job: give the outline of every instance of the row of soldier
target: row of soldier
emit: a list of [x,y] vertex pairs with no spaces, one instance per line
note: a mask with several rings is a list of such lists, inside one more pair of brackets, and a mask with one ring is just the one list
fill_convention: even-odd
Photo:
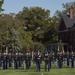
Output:
[[32,53],[32,54],[29,52],[25,53],[27,54],[17,53],[13,54],[9,53],[0,53],[0,65],[1,69],[9,69],[7,68],[12,67],[12,64],[14,69],[18,69],[18,68],[22,66],[20,65],[24,65],[24,69],[29,69],[31,65],[31,61],[33,61],[36,65],[36,71],[40,71],[41,66],[42,62],[43,59],[45,63],[45,71],[50,71],[50,70],[52,66],[52,62],[56,62],[57,69],[58,68],[62,68],[63,64],[64,61],[65,66],[70,66],[70,68],[74,68],[74,63],[75,55],[73,53],[69,54],[68,52],[68,54],[64,54],[60,52],[58,52],[55,56],[53,52],[49,52],[47,51],[43,54],[39,51],[35,52]]

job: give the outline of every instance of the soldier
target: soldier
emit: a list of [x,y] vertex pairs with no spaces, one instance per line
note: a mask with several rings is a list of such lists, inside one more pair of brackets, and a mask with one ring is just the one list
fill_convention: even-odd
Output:
[[52,58],[52,62],[54,63],[55,62],[55,58],[54,51],[51,55],[53,56],[51,56]]
[[66,65],[69,66],[69,61],[70,55],[68,51],[67,56],[67,60]]
[[49,71],[51,67],[51,60],[50,53],[46,52],[44,55],[45,65],[45,71]]
[[2,53],[2,69],[6,69],[7,67],[6,57],[6,53]]
[[25,63],[26,57],[25,53],[24,55],[23,53],[23,59],[24,65],[24,69],[26,69],[26,63],[25,65],[26,61]]
[[21,53],[18,53],[18,67],[21,67]]
[[29,69],[31,65],[31,56],[30,52],[28,52],[29,58]]
[[34,52],[33,55],[33,60],[32,58],[34,65],[36,62],[36,54],[38,53]]
[[11,67],[12,65],[12,54],[10,53],[8,53],[8,67]]
[[18,53],[17,53],[13,56],[14,64],[14,69],[18,69]]
[[35,60],[36,66],[36,71],[40,72],[38,71],[40,71],[40,66],[42,62],[42,56],[39,50],[35,56]]
[[8,53],[5,53],[5,68],[8,69],[9,59]]
[[5,65],[4,62],[5,64],[4,59],[4,53],[2,53],[2,62],[1,60],[2,66],[1,64],[2,69],[5,69]]
[[70,68],[74,68],[74,55],[72,51],[72,54],[70,54],[69,64]]
[[65,66],[66,64],[67,58],[67,54],[65,53],[63,53],[63,58]]
[[[50,69],[52,65],[51,66],[52,58],[53,58],[53,61],[54,61],[54,56],[52,52],[49,52],[49,63],[50,63]],[[52,57],[53,56],[53,57]]]
[[2,61],[1,63],[2,59],[2,54],[0,52],[0,67],[2,67]]
[[24,54],[24,65],[25,63],[24,69],[26,65],[26,69],[29,69],[31,60],[30,54],[27,52],[25,56]]
[[62,54],[59,52],[58,52],[56,60],[57,64],[57,68],[62,68]]

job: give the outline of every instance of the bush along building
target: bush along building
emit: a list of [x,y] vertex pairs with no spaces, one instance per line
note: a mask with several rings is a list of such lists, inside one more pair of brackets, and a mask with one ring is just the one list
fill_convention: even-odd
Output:
[[60,19],[58,30],[58,35],[59,41],[60,39],[63,44],[64,50],[65,52],[68,51],[70,52],[73,51],[75,52],[75,16],[73,14],[73,8],[70,8],[69,11],[69,15],[62,15]]

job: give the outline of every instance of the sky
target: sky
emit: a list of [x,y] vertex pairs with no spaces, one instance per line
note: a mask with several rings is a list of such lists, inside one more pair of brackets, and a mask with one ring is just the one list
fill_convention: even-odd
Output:
[[2,13],[8,13],[6,14],[12,13],[16,13],[17,15],[18,12],[23,10],[23,7],[32,7],[36,6],[41,7],[44,9],[46,9],[50,10],[51,14],[50,12],[50,16],[53,16],[56,10],[61,10],[59,11],[63,10],[62,3],[72,2],[75,1],[75,0],[4,0],[4,3],[2,7],[4,10]]

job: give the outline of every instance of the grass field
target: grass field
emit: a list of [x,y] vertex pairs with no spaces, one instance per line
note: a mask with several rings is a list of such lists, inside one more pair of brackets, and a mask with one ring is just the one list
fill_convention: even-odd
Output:
[[15,70],[11,67],[10,69],[4,70],[0,70],[0,75],[75,75],[75,68],[72,68],[72,69],[68,67],[63,66],[63,68],[59,69],[57,69],[55,64],[53,64],[51,70],[49,72],[45,72],[44,69],[44,62],[41,66],[41,72],[36,72],[35,68],[35,64],[32,63],[32,65],[29,70],[27,70],[25,69],[24,71],[23,66],[16,70]]

